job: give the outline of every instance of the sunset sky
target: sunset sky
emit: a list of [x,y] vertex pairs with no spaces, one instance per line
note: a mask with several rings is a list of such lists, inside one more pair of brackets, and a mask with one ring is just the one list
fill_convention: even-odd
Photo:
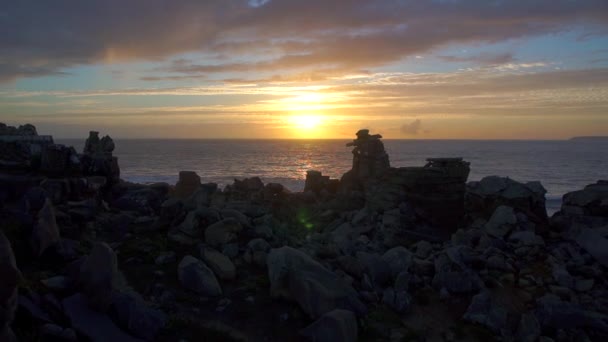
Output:
[[86,137],[89,130],[95,129],[118,138],[352,138],[357,130],[365,127],[390,139],[560,139],[583,135],[608,135],[608,0],[573,1],[569,0],[433,0],[209,0],[205,1],[115,0],[49,1],[4,1],[0,3],[0,121],[13,125],[33,122],[41,134],[52,134],[58,137]]

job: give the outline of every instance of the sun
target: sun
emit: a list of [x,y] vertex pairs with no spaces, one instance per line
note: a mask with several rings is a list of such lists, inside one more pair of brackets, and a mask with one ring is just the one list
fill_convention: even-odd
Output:
[[302,130],[310,130],[316,128],[321,124],[323,120],[321,116],[317,115],[292,115],[289,120],[293,127]]

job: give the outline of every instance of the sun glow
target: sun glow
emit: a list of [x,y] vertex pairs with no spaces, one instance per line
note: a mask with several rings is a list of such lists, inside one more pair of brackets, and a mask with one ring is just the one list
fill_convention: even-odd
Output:
[[292,115],[289,119],[291,125],[295,128],[301,130],[310,130],[318,127],[323,121],[322,117],[318,115]]

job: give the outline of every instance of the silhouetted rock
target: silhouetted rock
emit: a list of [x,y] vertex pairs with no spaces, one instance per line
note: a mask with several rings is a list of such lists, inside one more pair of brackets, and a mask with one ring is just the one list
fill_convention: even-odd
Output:
[[60,232],[56,221],[54,209],[50,200],[47,198],[44,205],[38,213],[37,220],[30,237],[30,242],[32,249],[34,255],[39,257],[50,247],[58,243],[60,239]]
[[192,171],[179,171],[179,179],[175,187],[175,197],[184,199],[190,196],[194,193],[199,189],[201,185],[200,178],[196,172]]
[[80,267],[79,282],[81,284],[83,293],[90,307],[97,311],[104,312],[107,310],[112,302],[112,295],[118,280],[118,268],[116,255],[110,246],[105,243],[101,242],[95,244],[89,255],[85,258]]

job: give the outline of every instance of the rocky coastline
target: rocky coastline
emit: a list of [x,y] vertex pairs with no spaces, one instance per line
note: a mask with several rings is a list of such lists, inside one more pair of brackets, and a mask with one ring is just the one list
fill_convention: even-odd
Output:
[[32,124],[14,128],[0,123],[0,341],[491,341],[608,341],[608,179],[564,195],[561,210],[549,217],[545,208],[545,190],[539,181],[522,182],[496,175],[467,183],[471,164],[459,158],[430,158],[423,167],[392,167],[380,135],[362,129],[350,145],[353,149],[353,167],[339,179],[331,179],[318,170],[308,171],[303,192],[291,192],[279,183],[264,183],[257,177],[238,179],[221,189],[215,183],[204,183],[194,171],[181,171],[177,183],[134,184],[122,180],[113,140],[92,130],[82,152],[53,142],[53,137],[40,135]]

